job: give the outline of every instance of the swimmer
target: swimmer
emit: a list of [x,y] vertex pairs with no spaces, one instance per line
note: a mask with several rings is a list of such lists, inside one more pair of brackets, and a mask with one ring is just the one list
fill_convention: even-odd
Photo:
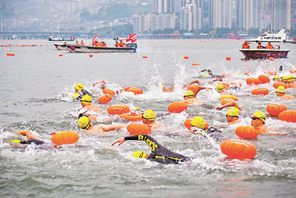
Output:
[[155,121],[156,115],[154,111],[150,109],[148,109],[143,113],[142,118],[144,120],[142,120],[144,124],[148,125],[151,129],[152,130],[154,130],[160,127],[160,125]]
[[93,125],[93,124],[89,117],[85,116],[82,116],[78,119],[77,123],[79,128],[84,129],[84,131],[86,134],[95,135],[101,134],[105,132],[108,132],[116,130],[116,131],[121,129],[122,128],[126,126],[127,125],[103,125],[105,124]]
[[260,135],[287,135],[287,133],[278,133],[270,132],[266,125],[265,124],[266,118],[266,114],[264,112],[260,111],[256,111],[252,116],[252,119],[251,124]]
[[147,145],[151,147],[151,152],[149,155],[141,151],[138,151],[133,154],[134,157],[141,158],[145,158],[149,160],[164,164],[177,164],[181,162],[191,161],[190,160],[190,158],[185,156],[184,155],[173,152],[159,144],[157,141],[148,135],[137,135],[135,136],[130,136],[122,138],[117,140],[112,143],[112,146],[118,143],[119,146],[125,142],[127,140],[133,140],[144,141]]
[[286,94],[285,91],[285,87],[283,86],[278,86],[278,88],[276,90],[276,95],[282,99],[290,100],[294,100],[295,98],[294,96]]
[[197,99],[195,96],[194,92],[191,90],[187,90],[184,94],[184,96],[183,96],[185,104],[189,106],[193,105],[200,106],[201,106],[208,109],[212,109],[215,107],[202,101]]
[[83,96],[89,94],[87,95],[91,95],[88,91],[84,89],[84,85],[81,83],[77,83],[79,84],[76,84],[74,88],[75,92],[72,96],[73,99],[76,100],[80,100]]
[[238,105],[236,101],[232,100],[228,100],[230,101],[221,106],[217,106],[216,108],[217,110],[221,110],[227,107],[235,107],[239,109],[240,111],[241,109]]
[[240,122],[239,118],[240,110],[236,107],[232,107],[229,109],[228,110],[226,114],[226,118],[228,125],[230,125],[235,124]]
[[23,144],[31,144],[40,145],[45,143],[45,142],[37,138],[38,137],[29,131],[19,131],[17,134],[25,137],[27,139],[25,140],[11,140],[12,143]]

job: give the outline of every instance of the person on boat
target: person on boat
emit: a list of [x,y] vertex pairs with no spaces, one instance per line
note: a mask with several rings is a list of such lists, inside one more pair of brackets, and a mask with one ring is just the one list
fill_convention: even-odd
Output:
[[116,40],[115,47],[120,47],[120,45],[118,41],[119,40]]
[[81,39],[80,45],[83,46],[85,45],[84,41],[82,40]]
[[107,44],[103,41],[101,41],[101,47],[107,47]]
[[207,122],[203,118],[199,116],[196,116],[191,120],[190,125],[191,125],[189,130],[191,133],[204,136],[205,135],[209,135],[211,137],[215,138],[217,140],[221,139],[221,133],[223,132],[213,127],[209,127]]
[[118,139],[113,142],[112,145],[113,146],[117,144],[119,146],[125,142],[126,140],[130,140],[143,141],[151,148],[151,153],[147,154],[141,151],[136,151],[133,155],[134,157],[139,158],[143,158],[163,164],[177,164],[181,162],[186,162],[192,160],[190,158],[181,154],[171,151],[168,149],[159,144],[155,139],[148,135],[137,135],[133,136],[128,136],[121,139]]
[[75,85],[74,88],[75,93],[72,95],[72,98],[75,100],[80,100],[83,96],[89,94],[87,95],[91,95],[88,91],[84,89],[84,85],[81,83],[79,83]]
[[261,43],[262,42],[258,42],[257,49],[263,49],[264,48]]
[[77,123],[79,128],[84,129],[84,131],[86,134],[93,135],[97,135],[102,134],[105,132],[110,132],[116,130],[116,131],[121,129],[124,127],[126,127],[126,125],[106,125],[102,124],[94,125],[93,124],[91,120],[88,116],[82,116],[78,119]]
[[156,116],[155,112],[151,109],[147,109],[146,112],[145,110],[142,116],[142,120],[144,124],[148,125],[151,129],[152,130],[154,130],[160,127],[160,125],[155,121],[156,117]]
[[294,96],[286,94],[285,89],[285,87],[283,86],[278,86],[278,88],[276,90],[276,95],[282,99],[290,100],[294,100],[295,98]]
[[266,49],[274,49],[274,48],[270,41],[269,41],[267,45],[266,44]]
[[244,41],[244,43],[242,45],[242,49],[250,49],[250,44],[249,46],[248,42]]
[[123,41],[124,40],[120,40],[119,45],[119,47],[123,48],[127,46],[126,45]]
[[79,41],[77,39],[76,41],[76,45],[79,45]]
[[232,125],[240,122],[239,118],[240,112],[240,110],[236,107],[231,107],[231,109],[230,107],[226,113],[226,118],[228,125]]

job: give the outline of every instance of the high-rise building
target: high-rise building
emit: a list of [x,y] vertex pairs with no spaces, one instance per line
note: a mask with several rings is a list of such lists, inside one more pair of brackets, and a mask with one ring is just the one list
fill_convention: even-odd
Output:
[[239,29],[244,30],[248,30],[252,28],[256,28],[261,29],[262,25],[261,26],[262,18],[262,1],[260,0],[237,0],[236,3],[236,11],[237,25]]
[[175,0],[154,0],[154,12],[159,13],[174,13],[175,11]]
[[213,16],[212,18],[213,22],[212,23],[212,27],[213,29],[220,28],[232,28],[232,0],[209,0],[212,1],[212,12]]
[[275,30],[279,30],[285,27],[285,28],[290,30],[291,28],[291,0],[273,0],[272,11],[272,29]]
[[198,7],[199,3],[199,1],[188,0],[184,0],[182,3],[182,6],[180,12],[180,30],[191,31],[196,31],[201,29],[202,23],[202,11],[201,7]]

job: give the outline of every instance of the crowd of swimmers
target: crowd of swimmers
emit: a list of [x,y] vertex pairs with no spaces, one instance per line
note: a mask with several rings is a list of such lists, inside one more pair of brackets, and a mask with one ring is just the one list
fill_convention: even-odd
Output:
[[[205,108],[218,110],[227,109],[225,119],[229,126],[240,124],[242,119],[241,108],[235,96],[231,94],[231,89],[237,90],[241,85],[234,83],[227,83],[222,80],[226,78],[226,75],[214,75],[211,70],[204,70],[201,72],[208,72],[213,80],[216,84],[214,89],[217,93],[226,98],[225,103],[217,106],[208,104],[198,98],[198,93],[203,90],[206,91],[213,89],[209,87],[204,86],[200,80],[195,80],[183,86],[184,90],[183,98],[182,102],[189,106],[197,105]],[[79,83],[74,86],[74,92],[72,96],[74,101],[79,101],[81,105],[78,112],[77,121],[77,125],[85,134],[94,135],[121,130],[127,126],[127,124],[110,124],[112,125],[100,124],[97,122],[98,118],[104,115],[104,111],[100,107],[100,106],[93,103],[93,98],[98,97],[98,93],[108,87],[108,84],[104,81],[92,84],[95,86],[100,85],[99,92],[97,89],[96,93],[92,93],[86,89],[82,83]],[[136,135],[127,136],[114,141],[112,145],[120,145],[129,140],[144,141],[151,149],[151,153],[147,154],[142,151],[136,151],[133,155],[139,158],[144,158],[164,164],[175,163],[190,161],[190,158],[181,154],[171,151],[158,143],[154,138],[149,135],[141,134]],[[222,131],[212,126],[209,126],[208,122],[201,116],[194,116],[189,123],[188,132],[199,135],[207,134],[217,140],[221,139]],[[266,135],[282,135],[284,134],[272,132],[266,124],[267,115],[262,111],[253,111],[250,125],[257,130],[259,134]],[[141,110],[142,123],[148,126],[153,131],[157,130],[162,127],[161,124],[156,121],[156,114],[153,109]],[[17,134],[27,137],[26,139],[18,142],[20,144],[32,144],[41,145],[45,142],[37,138],[38,137],[27,131],[22,131]],[[282,76],[274,75],[273,81],[289,84],[290,83],[295,83],[295,76],[291,75]],[[294,96],[288,95],[287,96],[285,86],[278,86],[274,91],[277,96],[284,99],[294,100]],[[162,91],[167,92],[174,92],[174,87],[172,86],[169,88],[162,87]],[[125,89],[115,90],[114,94],[120,94]],[[283,69],[282,65],[279,70],[281,73]],[[139,109],[132,110],[139,113]],[[189,89],[190,86],[195,88],[193,89]]]

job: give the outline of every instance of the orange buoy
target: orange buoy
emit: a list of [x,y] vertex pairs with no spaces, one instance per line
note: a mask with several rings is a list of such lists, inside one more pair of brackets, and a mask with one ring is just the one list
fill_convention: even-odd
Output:
[[231,57],[227,56],[229,57],[226,57],[226,61],[231,61]]
[[235,131],[236,135],[241,138],[244,139],[255,139],[257,138],[259,134],[257,130],[255,130],[255,128],[251,126],[238,126]]
[[247,79],[246,77],[246,83],[249,85],[253,85],[254,83],[254,79],[256,79],[252,77],[248,77]]
[[111,115],[120,115],[124,113],[129,113],[130,110],[128,106],[124,105],[112,105],[107,108],[107,112]]
[[269,90],[266,88],[256,88],[258,89],[254,89],[250,92],[254,95],[268,95],[269,94]]
[[131,113],[124,113],[120,115],[120,118],[130,121],[138,121],[142,120],[142,116],[141,114]]
[[255,157],[256,153],[256,147],[253,145],[245,141],[241,140],[228,139],[228,140],[223,141],[220,145],[221,150],[228,158],[233,159],[237,159],[241,160],[248,159],[252,159]]
[[259,85],[260,83],[259,79],[258,78],[254,78],[253,82],[255,85]]
[[284,110],[286,111],[282,111],[279,115],[278,118],[283,121],[291,122],[295,123],[296,121],[296,110]]
[[79,140],[79,136],[77,132],[69,131],[57,131],[59,132],[52,133],[51,138],[52,143],[59,146],[59,145],[68,144],[74,144]]
[[236,96],[232,95],[222,95],[219,99],[219,100],[228,99],[232,99],[236,101],[238,101],[238,98]]
[[147,59],[148,57],[149,56],[144,56],[146,55],[142,56],[143,59]]
[[113,97],[115,94],[116,93],[112,90],[107,88],[103,88],[105,89],[102,89],[102,91],[104,94],[108,94]]
[[112,96],[108,94],[106,94],[98,98],[98,103],[101,104],[105,104],[109,103],[112,99]]
[[261,84],[269,83],[270,82],[270,78],[268,76],[264,75],[260,75],[258,78],[258,80],[259,80]]
[[174,113],[180,113],[187,109],[187,107],[186,103],[182,102],[172,102],[174,103],[170,103],[167,108],[169,112]]
[[266,111],[268,112],[270,116],[273,116],[278,117],[281,112],[287,110],[287,106],[283,104],[268,104],[266,107]]
[[90,59],[92,57],[94,56],[91,54],[89,54]]
[[132,123],[128,125],[127,128],[128,131],[130,135],[134,135],[147,134],[151,134],[151,129],[148,125],[144,124],[134,123]]
[[294,74],[295,72],[296,74],[296,69],[292,70],[290,70],[290,73]]
[[267,71],[265,71],[263,72],[269,75],[275,75],[279,74],[275,71],[269,70]]
[[183,56],[184,60],[188,60],[189,58],[189,56],[184,56],[184,58]]
[[196,84],[192,84],[187,86],[187,90],[189,90],[193,91],[194,95],[195,95],[201,90],[201,86],[200,86]]
[[274,81],[273,86],[276,90],[279,86],[285,86],[283,87],[287,88],[287,84],[286,84],[282,82],[275,82]]
[[196,63],[192,63],[192,66],[200,66],[200,64]]
[[63,57],[63,54],[60,54],[57,56],[62,57]]
[[131,92],[135,94],[136,95],[143,94],[143,90],[139,88],[133,87],[129,87],[124,91],[129,92]]
[[191,128],[191,123],[192,119],[186,119],[184,122],[184,126],[189,129]]
[[15,53],[7,53],[6,56],[15,56]]

